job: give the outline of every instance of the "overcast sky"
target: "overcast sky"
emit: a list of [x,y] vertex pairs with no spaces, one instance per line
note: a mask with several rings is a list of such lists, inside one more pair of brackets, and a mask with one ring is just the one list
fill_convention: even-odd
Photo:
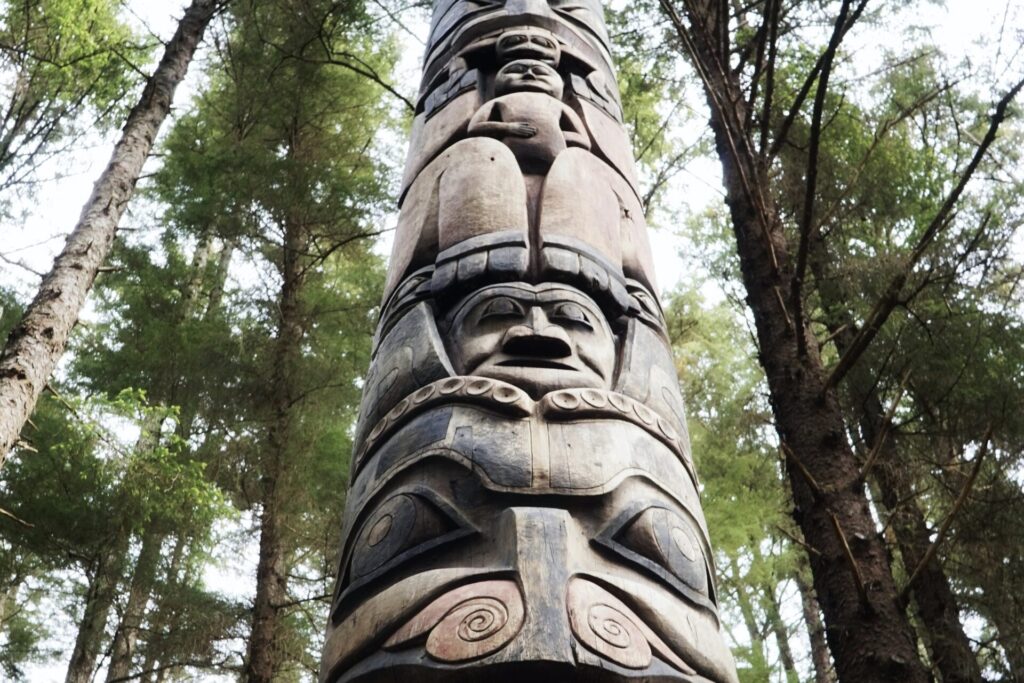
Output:
[[[113,143],[112,135],[104,139],[91,138],[85,141],[74,159],[65,159],[44,169],[42,176],[51,180],[41,183],[33,195],[17,205],[20,211],[15,220],[0,223],[0,253],[38,272],[46,271],[63,244],[63,238],[74,225],[96,177],[108,159]],[[911,20],[930,28],[937,41],[945,47],[952,58],[968,57],[977,63],[994,60],[1003,67],[1011,67],[1003,80],[1020,71],[1021,31],[1024,27],[1024,3],[1007,0],[949,0],[944,7],[938,4]],[[720,192],[717,162],[710,159],[696,162],[682,174],[673,189],[672,198],[699,207],[713,200]],[[138,26],[166,39],[175,29],[178,3],[165,0],[127,0],[126,4]],[[668,231],[655,229],[651,235],[659,279],[663,290],[671,289],[685,274],[678,253],[684,243]],[[857,61],[869,69],[872,60],[880,57],[878,45],[888,43],[895,48],[903,39],[897,31],[863,35],[850,45]],[[415,82],[426,26],[412,24],[409,28],[420,35],[418,39],[404,33],[408,47],[399,72],[410,85]],[[30,272],[0,261],[0,284],[15,284],[23,295],[30,296],[39,280]],[[195,74],[177,96],[176,110],[187,109]],[[128,215],[127,224],[131,225],[136,212]]]

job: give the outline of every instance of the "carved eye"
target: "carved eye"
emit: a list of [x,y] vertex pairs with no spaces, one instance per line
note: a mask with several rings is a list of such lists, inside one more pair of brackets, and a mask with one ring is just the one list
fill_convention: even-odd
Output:
[[515,74],[521,74],[525,73],[529,70],[529,66],[514,64],[506,67],[503,70],[504,73]]
[[594,329],[590,319],[584,308],[576,303],[569,302],[565,302],[557,305],[551,314],[550,319],[555,320],[573,323],[585,326],[589,329]]
[[623,546],[661,565],[687,585],[703,595],[708,595],[708,579],[704,554],[700,544],[688,522],[665,508],[649,508],[618,534],[617,538]]
[[516,301],[508,297],[499,297],[488,303],[481,316],[481,320],[493,317],[521,317],[525,316],[525,311],[521,305]]
[[413,559],[453,542],[478,533],[477,529],[448,503],[431,491],[419,487],[391,496],[373,510],[363,523],[349,547],[348,558],[341,572],[343,580],[338,583],[332,618],[341,619],[351,607],[353,596],[360,595],[363,588]]
[[550,49],[555,47],[554,43],[548,39],[543,37],[534,37],[533,42],[539,45],[544,48]]
[[[624,557],[651,570],[685,594],[713,606],[715,599],[709,577],[709,568],[699,530],[695,523],[671,510],[658,506],[650,506],[639,513],[631,512],[624,515],[610,525],[595,541]],[[644,505],[640,503],[634,510]]]
[[457,529],[458,525],[432,503],[417,495],[402,494],[385,501],[364,524],[355,543],[350,564],[350,579],[356,580],[371,574],[401,555]]
[[528,41],[528,37],[524,35],[519,34],[506,37],[501,40],[501,44],[504,46],[513,46],[522,44]]

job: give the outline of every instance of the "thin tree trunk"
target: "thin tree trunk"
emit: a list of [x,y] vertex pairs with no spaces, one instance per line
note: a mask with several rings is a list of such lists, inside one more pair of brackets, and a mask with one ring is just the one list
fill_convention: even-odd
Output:
[[202,286],[206,278],[208,265],[214,251],[214,237],[212,230],[208,230],[202,237],[194,252],[190,266],[191,275],[184,291],[183,313],[182,317],[186,319],[192,317],[196,308],[196,304],[201,293]]
[[[97,568],[91,580],[86,596],[86,603],[83,618],[80,624],[75,646],[66,676],[66,683],[90,683],[105,636],[105,629],[128,556],[131,534],[127,525],[119,528],[109,547],[101,549],[97,562]],[[142,425],[134,450],[138,453],[150,452],[159,444],[164,416],[157,413],[150,413]]]
[[[140,683],[162,679],[168,669],[160,668],[168,654],[165,645],[160,639],[161,635],[171,634],[177,625],[178,614],[163,601],[159,601],[150,618],[150,630],[153,634],[147,642],[146,657],[142,665]],[[166,595],[172,594],[181,584],[181,565],[184,559],[187,540],[179,535],[174,541],[170,559],[165,574]]]
[[[874,462],[869,473],[877,485],[882,504],[890,514],[890,525],[908,576],[921,564],[931,543],[931,532],[918,504],[893,435],[874,379],[868,372],[867,366],[855,366],[848,376],[846,385],[851,395],[851,403],[860,409],[859,424],[864,443]],[[932,661],[945,683],[980,683],[982,679],[980,667],[960,622],[959,609],[948,579],[937,554],[933,554],[924,565],[911,591]],[[809,263],[825,313],[825,321],[840,354],[845,353],[855,335],[852,314],[846,306],[847,298],[830,267],[828,250],[819,238],[811,241]]]
[[9,583],[6,590],[0,596],[0,634],[2,634],[5,624],[18,612],[17,603],[17,597],[22,585],[21,578],[16,578]]
[[0,358],[0,466],[17,441],[21,431],[62,354],[90,289],[111,248],[118,225],[151,150],[160,127],[169,113],[175,89],[183,79],[206,27],[224,0],[193,0],[135,108],[131,112],[108,165],[98,180],[77,224],[68,238],[65,246],[18,325],[12,330]]
[[830,389],[818,345],[805,318],[790,310],[789,298],[796,269],[770,188],[770,176],[756,149],[740,76],[727,65],[728,31],[718,0],[694,0],[685,4],[690,26],[685,26],[669,0],[661,0],[682,39],[693,46],[692,55],[703,76],[711,113],[710,123],[723,171],[723,182],[734,231],[747,298],[756,325],[760,361],[765,370],[776,426],[787,464],[794,504],[793,515],[808,544],[816,550],[810,557],[816,591],[828,626],[827,634],[840,680],[851,683],[926,683],[930,678],[917,654],[913,632],[901,603],[889,560],[870,511],[856,457],[845,438],[844,417],[834,391]]
[[746,591],[742,581],[742,574],[735,558],[730,558],[730,563],[736,587],[737,602],[750,639],[751,664],[757,674],[766,676],[770,673],[770,669],[765,652],[764,637],[758,625],[752,602]]
[[763,585],[764,604],[769,625],[776,640],[780,654],[780,658],[788,683],[799,683],[799,676],[790,644],[788,629],[781,616],[779,604],[772,586]]
[[804,578],[802,572],[798,570],[794,575],[794,579],[800,592],[804,619],[807,628],[815,679],[815,683],[836,683],[830,654],[826,640],[824,626],[821,620],[819,604],[811,586]]
[[230,264],[235,248],[235,244],[233,240],[225,240],[222,245],[219,255],[213,282],[209,295],[206,312],[207,317],[217,314],[219,312],[225,290]]
[[108,683],[126,678],[130,673],[133,655],[152,590],[164,538],[163,534],[150,530],[144,536],[130,586],[128,600],[120,623],[116,631],[111,649],[111,659],[106,679]]
[[115,599],[117,587],[120,581],[125,557],[128,551],[129,537],[127,533],[121,533],[107,549],[97,559],[96,568],[87,589],[84,612],[79,627],[74,648],[66,675],[65,683],[91,683],[105,637],[105,631],[111,608]]
[[287,560],[283,540],[283,505],[285,491],[282,485],[287,470],[287,446],[290,440],[296,362],[305,332],[305,323],[300,298],[304,280],[301,259],[307,242],[300,222],[292,220],[286,224],[281,266],[282,286],[279,301],[279,318],[273,365],[272,392],[274,422],[269,431],[263,465],[263,496],[260,520],[260,549],[257,570],[257,587],[253,610],[253,621],[244,676],[247,683],[272,683],[282,663],[283,657],[278,638],[281,625],[281,607],[287,600]]

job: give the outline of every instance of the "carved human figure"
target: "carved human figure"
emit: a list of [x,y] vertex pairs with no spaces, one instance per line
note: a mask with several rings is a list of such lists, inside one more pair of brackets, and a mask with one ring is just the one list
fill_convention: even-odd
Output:
[[579,116],[562,101],[564,86],[562,78],[554,68],[547,63],[536,59],[517,59],[503,66],[497,74],[494,86],[496,98],[485,103],[470,120],[468,135],[493,137],[502,141],[511,149],[525,172],[542,173],[548,169],[560,153],[572,146],[590,149],[590,140]]
[[561,60],[561,47],[556,37],[550,32],[533,26],[525,26],[509,29],[499,36],[496,46],[496,51],[499,64],[505,64],[523,58],[537,59],[557,68]]
[[617,352],[616,337],[598,305],[580,290],[566,285],[547,283],[536,285],[513,283],[485,287],[456,304],[446,318],[445,336],[453,366],[459,374],[500,379],[523,389],[536,399],[558,389],[572,388],[610,389],[615,372]]

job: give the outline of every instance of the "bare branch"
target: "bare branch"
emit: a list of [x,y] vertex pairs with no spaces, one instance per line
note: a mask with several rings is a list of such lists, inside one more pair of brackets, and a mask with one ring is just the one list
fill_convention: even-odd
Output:
[[871,451],[866,459],[858,477],[859,481],[864,481],[879,456],[884,445],[888,439],[892,426],[894,417],[905,392],[907,383],[911,374],[907,370],[902,379],[897,394],[885,417],[879,436]]
[[[822,56],[821,69],[813,107],[804,200],[800,226],[800,235],[795,270],[791,283],[790,297],[795,319],[798,352],[801,357],[805,355],[807,347],[806,338],[807,331],[803,313],[802,286],[806,273],[810,238],[814,223],[813,219],[815,202],[817,191],[817,180],[823,115],[829,80],[835,56],[843,37],[852,0],[843,0],[830,40]],[[862,9],[868,0],[862,0],[858,9]]]
[[[780,128],[777,133],[767,156],[769,160],[775,157],[785,142],[789,132],[819,75],[825,65],[825,60],[828,59],[826,50],[819,58],[805,80]],[[840,41],[856,23],[866,7],[868,0],[861,1],[848,20],[841,28]]]
[[1000,126],[1007,116],[1009,105],[1024,86],[1023,78],[1000,99],[991,118],[989,128],[969,164],[920,239],[900,271],[893,279],[866,319],[865,323],[827,380],[825,387],[826,391],[838,385],[867,349],[899,303],[903,288],[912,271],[936,237],[950,223],[953,210],[997,135]]
[[974,465],[954,504],[939,530],[934,541],[929,547],[912,573],[900,596],[900,603],[906,605],[909,594],[924,568],[932,561],[939,547],[944,540],[954,519],[962,508],[967,499],[980,472],[981,466],[988,451],[993,432],[993,427],[989,426],[983,438],[982,446],[975,460]]
[[11,265],[22,269],[40,278],[44,277],[45,274],[34,269],[29,266],[22,261],[13,260],[0,251],[0,260],[1,260]]

